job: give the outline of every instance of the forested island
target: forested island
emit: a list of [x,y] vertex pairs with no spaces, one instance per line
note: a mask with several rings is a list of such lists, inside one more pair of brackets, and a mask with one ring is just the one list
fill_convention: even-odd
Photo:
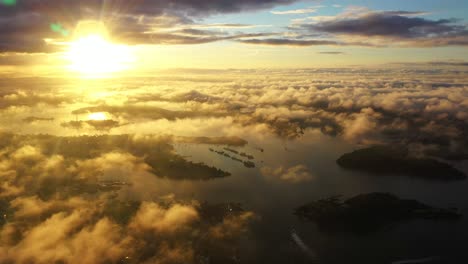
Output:
[[356,233],[366,233],[378,230],[392,225],[402,221],[421,218],[423,219],[442,220],[455,220],[461,217],[455,208],[446,209],[435,208],[415,200],[401,199],[394,195],[387,193],[377,193],[361,194],[345,200],[338,196],[317,200],[299,207],[295,209],[295,214],[301,218],[315,222],[322,231],[339,232],[345,231]]
[[347,169],[361,171],[378,174],[403,174],[421,178],[437,180],[462,180],[466,178],[465,174],[449,164],[430,158],[411,157],[407,148],[399,146],[398,147],[390,146],[375,146],[354,151],[343,155],[337,160],[337,164],[341,167]]

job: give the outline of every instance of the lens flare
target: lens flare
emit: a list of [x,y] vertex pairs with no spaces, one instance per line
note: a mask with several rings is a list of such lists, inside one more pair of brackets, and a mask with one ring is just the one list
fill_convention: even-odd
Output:
[[17,1],[15,0],[0,0],[0,4],[8,6],[13,6],[17,4]]

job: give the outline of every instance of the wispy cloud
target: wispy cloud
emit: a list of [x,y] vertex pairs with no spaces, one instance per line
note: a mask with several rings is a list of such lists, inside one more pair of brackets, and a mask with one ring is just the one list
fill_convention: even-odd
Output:
[[345,54],[345,52],[337,51],[321,51],[323,52],[318,52],[319,54],[332,55],[341,55]]
[[258,44],[262,45],[283,46],[309,46],[330,45],[344,45],[344,44],[336,41],[328,40],[306,40],[296,39],[274,38],[267,38],[265,39],[250,39],[238,40],[239,42],[247,44]]
[[298,9],[282,11],[269,11],[273,14],[278,15],[289,15],[302,14],[306,14],[313,13],[317,12],[319,8],[324,7],[322,6],[318,6],[314,7],[301,9]]

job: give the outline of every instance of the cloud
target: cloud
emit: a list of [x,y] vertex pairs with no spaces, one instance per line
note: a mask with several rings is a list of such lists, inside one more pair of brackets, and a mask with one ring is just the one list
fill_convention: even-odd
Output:
[[266,177],[272,179],[295,184],[300,183],[312,181],[314,177],[310,171],[306,166],[302,165],[298,165],[296,166],[288,167],[286,168],[282,166],[276,168],[266,167],[261,168],[261,173]]
[[10,202],[11,208],[15,210],[14,217],[20,219],[26,219],[34,217],[42,217],[56,213],[68,211],[72,211],[74,209],[83,207],[87,206],[87,202],[83,199],[78,197],[74,197],[70,199],[66,200],[53,200],[45,201],[38,197],[39,196],[33,195],[35,196],[22,196],[15,199]]
[[256,218],[255,214],[251,212],[243,212],[236,215],[232,215],[224,218],[221,223],[218,224],[211,227],[209,231],[210,238],[225,240],[225,239],[230,240],[239,236],[239,234],[242,234],[248,231],[248,227],[251,222]]
[[42,263],[61,262],[72,263],[98,263],[117,262],[130,252],[129,241],[120,235],[120,227],[105,218],[98,221],[94,224],[86,225],[86,221],[90,221],[90,215],[85,211],[80,210],[70,214],[62,213],[55,214],[43,222],[29,230],[19,243],[9,248],[0,248],[4,251],[0,258],[3,262],[28,263],[26,262]]
[[116,181],[127,182],[135,174],[146,173],[147,176],[151,176],[149,172],[151,169],[143,160],[128,153],[116,152],[109,152],[92,159],[81,160],[77,160],[71,170],[77,177],[88,180],[97,181]]
[[[73,210],[68,212],[56,212],[45,218],[29,218],[26,222],[24,218],[10,218],[8,223],[3,226],[0,233],[1,244],[0,249],[0,263],[48,263],[61,262],[73,264],[86,262],[91,264],[114,263],[129,261],[140,263],[168,263],[193,262],[195,256],[228,260],[232,254],[232,249],[240,247],[239,238],[249,231],[249,226],[255,217],[253,213],[248,211],[208,211],[203,208],[228,208],[224,205],[185,205],[173,201],[164,203],[146,202],[136,203],[134,212],[128,208],[122,214],[131,214],[129,223],[117,223],[113,220],[112,211],[100,210],[110,204],[126,207],[127,202],[121,202],[113,200],[108,196],[102,196],[97,201],[85,200]],[[221,217],[213,222],[213,213]],[[208,215],[200,216],[199,210],[208,213]],[[105,201],[104,205],[95,205]],[[55,200],[59,203],[67,201]]]
[[49,0],[41,0],[39,1],[29,0],[18,2],[16,6],[2,6],[0,10],[0,14],[8,14],[15,13],[26,10],[38,10],[59,16],[61,11],[65,10],[65,15],[71,14],[75,12],[77,16],[98,16],[100,12],[102,15],[121,14],[144,15],[160,14],[174,12],[187,12],[192,11],[195,15],[219,13],[230,13],[251,10],[270,8],[276,5],[281,5],[293,3],[295,0],[241,0],[233,2],[229,2],[217,0],[206,0],[194,2],[189,0],[176,0],[170,2],[159,0],[148,2],[130,3],[120,0],[114,0],[109,3],[102,1],[85,0],[78,3],[73,1],[61,0],[57,1]]
[[196,90],[192,90],[188,92],[184,92],[175,94],[168,99],[169,100],[173,102],[184,102],[195,101],[200,103],[204,103],[220,101],[222,99],[221,98],[200,92]]
[[[464,80],[451,80],[449,76],[464,69],[460,68],[453,69],[445,66],[435,68],[427,64],[395,65],[381,69],[309,69],[276,71],[272,70],[238,71],[234,72],[192,73],[200,78],[190,78],[192,85],[187,85],[187,90],[180,89],[169,90],[160,95],[135,97],[135,104],[140,99],[148,102],[155,100],[169,104],[173,110],[189,101],[191,111],[198,112],[202,109],[210,109],[210,112],[229,111],[221,126],[230,126],[225,130],[218,126],[218,134],[236,135],[237,125],[246,129],[262,129],[283,138],[292,139],[299,137],[308,129],[317,129],[327,135],[341,137],[350,142],[363,144],[397,142],[411,142],[415,144],[435,144],[444,152],[461,153],[466,141],[463,137],[468,131],[465,124],[467,115],[464,110],[466,94]],[[164,127],[180,126],[185,128],[191,124],[202,124],[192,119],[176,122],[169,121]],[[179,86],[187,78],[171,79],[172,84]],[[404,77],[409,75],[419,77],[425,81],[416,81]],[[224,76],[229,82],[218,82],[216,76]],[[272,76],[268,80],[255,78],[253,76]],[[195,128],[192,133],[203,133],[205,129]],[[329,76],[343,76],[338,80]],[[313,80],[307,78],[312,75],[318,78]],[[354,79],[357,74],[365,78]],[[196,92],[192,91],[194,85],[198,86]],[[429,81],[427,75],[434,76]]]
[[40,105],[57,106],[64,103],[69,103],[74,100],[61,95],[54,94],[42,93],[31,92],[27,91],[20,91],[22,90],[11,93],[0,94],[0,109],[3,109],[13,107],[32,107]]
[[[174,142],[189,142],[219,144],[243,144],[243,140],[235,140],[234,136],[245,138],[259,137],[260,132],[291,140],[300,137],[309,130],[318,130],[329,136],[338,137],[351,142],[364,144],[379,143],[393,143],[433,145],[439,149],[438,155],[454,157],[465,153],[468,131],[466,127],[468,113],[465,109],[468,104],[464,78],[452,76],[464,76],[464,61],[446,61],[412,64],[392,64],[382,68],[351,68],[268,70],[179,70],[175,72],[166,71],[157,77],[158,83],[148,83],[146,78],[139,79],[128,94],[118,89],[111,91],[116,95],[91,101],[87,98],[66,94],[57,102],[50,101],[45,116],[58,116],[57,122],[43,122],[15,124],[14,120],[21,120],[38,112],[36,104],[31,98],[41,98],[44,102],[56,91],[53,85],[46,93],[30,92],[15,93],[5,89],[2,99],[4,105],[2,118],[3,122],[14,125],[10,130],[32,133],[43,133],[61,131],[76,133],[74,129],[64,129],[59,126],[72,108],[78,119],[94,112],[106,112],[121,125],[111,129],[114,134],[148,133],[173,134]],[[184,178],[189,179],[201,176],[187,175],[182,171],[172,171],[169,166],[162,168],[161,160],[146,160],[146,164],[159,168],[153,172],[157,177]],[[102,152],[124,151],[138,157],[153,157],[150,149],[142,149],[141,144],[133,145],[128,149],[113,149],[103,143]],[[6,180],[3,188],[12,192],[20,191],[20,187]],[[79,133],[97,133],[87,123]],[[110,139],[117,145],[126,146],[126,140]],[[27,88],[27,81],[14,83]],[[14,167],[10,167],[6,172],[14,174]],[[188,138],[176,137],[179,135],[194,135]],[[85,144],[87,140],[82,139],[75,144]],[[97,158],[80,155],[80,159]],[[60,156],[66,153],[60,147]]]
[[[1,80],[5,87],[2,93],[2,123],[7,124],[37,114],[37,103],[30,98],[40,98],[47,106],[44,115],[56,117],[57,122],[20,123],[22,127],[32,127],[33,134],[0,133],[0,208],[5,217],[0,218],[0,263],[101,263],[129,262],[140,263],[184,263],[204,257],[219,258],[221,263],[229,263],[239,249],[256,242],[246,238],[256,214],[229,204],[222,204],[211,209],[205,204],[189,200],[177,201],[177,194],[168,199],[159,196],[191,187],[191,182],[174,180],[216,179],[221,174],[209,165],[193,164],[176,154],[173,144],[179,142],[245,145],[244,136],[253,142],[275,137],[277,141],[293,140],[305,133],[323,133],[356,144],[371,144],[375,143],[406,144],[421,156],[431,155],[446,158],[466,158],[468,142],[468,97],[466,69],[456,65],[464,61],[446,62],[418,65],[390,65],[384,68],[353,68],[261,70],[179,70],[175,73],[164,72],[163,76],[138,79],[122,89],[111,86],[105,97],[91,101],[78,90],[56,101],[47,98],[64,88],[36,78],[11,82],[9,77]],[[60,123],[75,109],[83,106],[75,115],[86,115],[92,112],[111,112],[115,119],[132,125],[114,128],[115,135],[98,135],[92,130],[89,136],[47,136],[39,125],[47,125],[55,133],[69,130],[60,127]],[[314,180],[314,172],[304,165],[294,164],[286,166],[271,165],[260,170],[267,181],[296,184]],[[9,86],[34,87],[47,87],[45,94],[39,91],[11,93]],[[171,133],[175,136],[153,136],[145,133]],[[16,127],[4,126],[5,130],[15,131]],[[250,144],[251,152],[257,146]],[[187,138],[179,135],[195,135]]]
[[198,213],[193,207],[184,205],[176,204],[168,209],[165,209],[154,203],[143,202],[139,210],[129,224],[129,228],[142,233],[151,232],[155,232],[156,235],[161,234],[168,233],[181,232],[185,230],[190,230],[190,225],[199,219]]
[[239,42],[247,44],[272,45],[271,46],[308,46],[331,45],[344,45],[344,44],[336,41],[328,40],[311,40],[291,39],[279,38],[271,39],[267,39],[251,39],[239,40]]
[[381,117],[381,114],[377,113],[371,108],[362,109],[360,113],[354,114],[347,120],[345,121],[344,138],[350,140],[357,142],[368,139],[369,135],[368,134],[373,132],[376,128],[377,130],[378,123],[377,119]]
[[271,25],[259,25],[251,24],[231,23],[213,23],[211,24],[193,24],[187,25],[187,27],[197,29],[235,29],[246,28],[251,29],[249,28],[266,27],[271,27]]
[[96,120],[76,121],[72,121],[64,122],[60,125],[66,128],[81,129],[88,127],[90,127],[96,130],[99,130],[108,131],[113,128],[120,126],[120,122],[113,120],[110,119],[106,120]]
[[464,61],[458,61],[454,60],[456,61],[436,61],[428,62],[427,64],[434,66],[446,66],[463,67],[468,66],[468,62]]
[[94,106],[82,108],[72,111],[72,114],[83,114],[99,112],[106,112],[111,114],[115,116],[119,116],[129,118],[139,118],[162,119],[166,119],[171,120],[187,118],[201,117],[220,116],[224,116],[224,113],[217,113],[201,111],[197,112],[189,111],[185,111],[169,110],[155,106],[136,105],[127,104],[123,105],[106,105]]
[[[133,2],[118,0],[106,1],[102,0],[98,1],[90,0],[81,1],[55,0],[27,0],[19,1],[13,6],[0,5],[0,33],[3,37],[0,41],[0,52],[47,52],[56,51],[60,48],[55,45],[50,45],[43,39],[54,39],[61,40],[69,38],[72,34],[64,35],[53,31],[50,27],[52,23],[59,23],[66,32],[71,33],[79,20],[99,20],[105,23],[116,39],[126,40],[130,43],[140,43],[149,44],[154,43],[197,44],[223,40],[223,38],[213,36],[204,38],[184,37],[179,34],[168,34],[153,32],[159,27],[169,28],[182,24],[193,24],[193,18],[197,19],[220,13],[230,13],[270,8],[277,5],[290,4],[296,0],[245,0],[230,2],[217,0],[191,1],[186,0],[166,1],[159,0],[155,1],[143,1]],[[153,34],[145,34],[150,31]]]
[[[334,16],[317,16],[295,20],[286,32],[267,33],[263,32],[251,33],[240,32],[226,33],[218,29],[248,29],[270,25],[256,25],[233,23],[220,23],[202,24],[198,22],[212,15],[256,10],[294,3],[296,0],[252,0],[232,1],[210,0],[198,1],[178,0],[169,2],[160,0],[131,2],[119,0],[106,1],[102,0],[98,1],[91,0],[79,1],[26,0],[19,2],[14,6],[0,6],[0,33],[3,37],[0,41],[0,52],[18,52],[29,53],[61,51],[64,46],[56,44],[70,39],[79,20],[98,20],[106,24],[114,41],[132,44],[184,45],[209,43],[219,41],[239,41],[252,44],[283,45],[300,46],[329,45],[382,46],[414,46],[423,47],[446,46],[467,46],[468,29],[456,19],[445,19],[433,20],[420,17],[428,14],[424,12],[394,11],[372,11],[366,8],[349,8],[341,14]],[[318,7],[271,12],[278,15],[305,14],[316,11]],[[274,35],[297,35],[297,38],[280,38],[260,39]],[[59,24],[66,34],[60,34],[51,29],[51,24]],[[373,37],[370,41],[365,37]],[[10,63],[17,63],[11,59]]]
[[[146,43],[168,45],[180,45],[197,44],[201,44],[219,41],[228,40],[234,40],[246,38],[269,36],[273,34],[269,33],[264,33],[244,34],[244,33],[228,35],[222,32],[214,31],[203,31],[195,29],[185,29],[167,33],[158,33],[158,32],[149,34],[143,33],[138,38],[135,34],[131,38],[135,40],[139,38],[141,39],[141,43]],[[130,42],[133,40],[129,40]]]
[[[2,16],[0,20],[0,33],[3,37],[0,41],[0,52],[44,52],[51,51],[51,49],[43,39],[54,35],[48,31],[49,25],[45,17],[39,13],[35,12],[32,10],[15,12],[15,8],[0,5],[0,13]],[[13,11],[12,13],[8,13],[9,9]]]
[[54,121],[54,118],[45,117],[29,116],[25,118],[24,117],[23,122],[30,123],[42,121]]
[[313,13],[317,12],[318,8],[321,8],[319,7],[313,7],[311,8],[297,9],[293,10],[279,11],[271,11],[272,14],[279,15],[287,15],[302,14],[306,14]]
[[[225,263],[232,256],[231,251],[241,246],[240,239],[248,231],[255,214],[242,210],[238,204],[233,210],[228,210],[232,206],[202,204],[195,200],[177,201],[174,195],[160,197],[165,180],[156,181],[149,165],[145,163],[145,157],[137,157],[123,151],[110,151],[105,146],[106,142],[113,146],[116,138],[106,136],[104,141],[95,141],[100,137],[67,137],[59,138],[45,135],[29,136],[2,134],[0,142],[0,204],[2,211],[2,218],[0,222],[0,263],[89,263],[93,264],[126,262],[145,263],[168,263],[193,262],[196,257],[216,258]],[[157,146],[158,139],[152,136],[135,136],[123,144],[139,153],[147,152],[143,148],[154,149],[161,157],[167,149],[162,145]],[[75,143],[81,146],[95,144],[93,148],[70,148],[69,144]],[[132,192],[160,193],[149,197],[144,195],[128,195]],[[4,192],[6,185],[17,187],[18,191]],[[151,182],[151,187],[142,186]],[[183,171],[190,174],[190,169]],[[141,184],[134,188],[133,184]],[[83,151],[93,153],[79,153]]]
[[326,51],[322,52],[318,52],[319,54],[332,55],[341,55],[346,54],[345,52],[337,51]]
[[311,18],[316,21],[308,23],[299,23],[294,26],[312,33],[322,33],[337,37],[342,37],[341,39],[353,41],[352,37],[360,39],[373,38],[368,41],[376,45],[393,46],[397,45],[406,46],[418,46],[422,47],[437,46],[453,46],[455,45],[464,46],[468,44],[468,28],[457,19],[443,19],[433,20],[420,17],[425,12],[389,11],[373,11],[366,9],[350,9],[341,14],[334,16],[319,18]]

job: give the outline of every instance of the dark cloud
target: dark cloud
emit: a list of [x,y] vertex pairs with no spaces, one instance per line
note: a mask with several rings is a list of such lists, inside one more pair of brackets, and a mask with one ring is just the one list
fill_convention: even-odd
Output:
[[[224,33],[220,32],[210,31],[205,31],[193,29],[187,29],[183,30],[169,33],[160,33],[144,34],[140,35],[142,43],[163,44],[169,45],[182,44],[200,44],[213,42],[227,40],[233,40],[247,38],[269,36],[273,34],[269,33],[242,34],[236,34],[228,35]],[[139,37],[134,36],[132,39],[136,40]]]
[[280,46],[309,46],[330,45],[344,45],[344,44],[336,41],[324,40],[309,40],[291,39],[277,38],[275,39],[251,39],[239,40],[239,42],[249,44],[269,45]]
[[54,118],[46,117],[29,116],[25,118],[24,117],[23,122],[30,123],[41,121],[54,121]]
[[361,8],[347,10],[343,13],[333,17],[300,19],[294,22],[288,29],[289,33],[293,32],[296,36],[295,38],[261,38],[238,40],[241,42],[250,44],[298,46],[334,45],[345,46],[371,46],[375,47],[402,46],[432,47],[437,46],[463,46],[468,45],[468,28],[457,19],[444,19],[434,20],[423,18],[424,12],[390,11],[373,11]]
[[[58,49],[48,44],[42,39],[49,38],[59,39],[67,37],[51,30],[50,23],[60,23],[64,30],[71,33],[75,27],[76,23],[81,20],[96,20],[103,21],[115,35],[116,39],[123,39],[135,43],[150,43],[151,38],[158,43],[182,43],[196,44],[222,40],[224,38],[207,38],[185,37],[179,35],[157,33],[149,37],[143,32],[148,32],[160,27],[172,27],[176,25],[192,23],[192,18],[198,18],[217,13],[228,13],[246,11],[267,8],[281,4],[289,4],[296,0],[252,0],[230,1],[215,0],[193,1],[187,0],[165,1],[160,0],[154,1],[124,0],[100,1],[88,0],[83,1],[55,0],[23,0],[12,6],[0,5],[0,33],[3,37],[0,41],[0,52],[46,52]],[[228,24],[229,27],[244,27],[244,25],[236,24]]]
[[[0,52],[46,52],[57,51],[62,47],[43,40],[48,39],[62,40],[70,37],[78,21],[83,20],[98,20],[106,24],[114,40],[131,44],[199,44],[227,40],[235,40],[252,44],[303,46],[328,45],[344,45],[377,46],[393,45],[390,40],[398,39],[406,45],[427,47],[436,46],[468,45],[468,30],[455,19],[446,19],[432,20],[420,17],[426,13],[420,12],[394,11],[374,11],[348,12],[330,19],[321,20],[311,23],[307,20],[295,24],[287,30],[297,32],[302,35],[294,39],[282,38],[265,38],[269,34],[247,34],[241,33],[229,34],[206,29],[233,28],[249,28],[253,25],[237,24],[196,24],[200,19],[214,14],[250,11],[295,2],[295,0],[249,0],[233,1],[211,0],[196,1],[184,0],[167,1],[115,0],[110,1],[98,0],[73,1],[65,0],[26,0],[18,2],[16,6],[8,6],[0,5],[0,33],[3,37],[0,41]],[[383,38],[388,41],[362,40],[364,41],[344,40],[336,37],[340,35]],[[68,34],[55,33],[51,28],[51,23],[59,23]],[[320,34],[326,34],[322,37],[317,39]],[[309,39],[315,35],[316,39]]]
[[312,23],[305,23],[297,25],[300,28],[312,32],[319,32],[334,35],[340,35],[364,37],[374,37],[383,39],[381,44],[388,45],[392,45],[395,43],[386,43],[385,40],[398,40],[412,46],[440,46],[461,45],[463,46],[468,44],[468,28],[464,25],[456,23],[461,22],[456,19],[446,19],[432,20],[416,16],[424,14],[419,12],[391,11],[371,11],[367,10],[359,12],[350,12],[339,15]]
[[332,55],[341,55],[345,54],[345,52],[335,51],[330,51],[326,52],[318,52],[319,54]]
[[468,62],[462,61],[435,61],[431,62],[428,62],[429,65],[438,66],[453,66],[457,67],[462,66],[468,66]]
[[62,10],[62,16],[71,15],[75,17],[91,15],[92,14],[99,18],[99,14],[109,15],[117,13],[122,14],[149,15],[161,14],[165,12],[179,12],[189,14],[194,12],[191,16],[200,14],[223,13],[238,12],[248,10],[253,10],[272,7],[276,5],[280,5],[293,3],[296,0],[243,0],[233,1],[211,0],[203,0],[199,1],[183,0],[165,1],[161,0],[149,1],[145,1],[133,0],[129,1],[123,0],[114,0],[108,1],[100,0],[96,1],[92,0],[77,1],[59,0],[26,0],[18,2],[16,6],[1,6],[0,10],[0,14],[8,14],[12,12],[17,12],[25,10],[36,10],[53,14],[59,15]]
[[[468,66],[468,62],[461,60],[449,60],[445,61],[437,61],[417,62],[396,62],[391,64],[396,65],[400,65],[403,67],[420,67],[427,66],[436,68],[453,67],[463,67]],[[462,69],[464,68],[459,68]]]
[[318,39],[308,39],[308,35],[304,35],[297,38],[251,38],[236,40],[239,42],[247,44],[265,45],[278,46],[295,46],[299,47],[318,46],[356,46],[373,47],[377,47],[378,44],[367,43],[363,41],[346,41],[331,39],[324,39],[326,38]]
[[310,29],[323,32],[332,33],[338,33],[362,35],[367,36],[388,36],[408,38],[426,37],[433,34],[440,34],[463,30],[463,27],[451,25],[457,20],[440,19],[442,20],[432,20],[416,17],[410,17],[404,16],[400,13],[390,12],[372,12],[355,18],[347,18],[335,20],[320,22],[316,24],[310,25]]
[[[0,40],[0,52],[44,52],[51,51],[51,49],[43,39],[48,37],[52,37],[53,35],[49,28],[48,20],[41,14],[30,10],[28,11],[15,13],[11,14],[7,13],[0,18],[0,33],[2,37]],[[0,5],[0,14],[4,13],[2,9],[9,8]]]

